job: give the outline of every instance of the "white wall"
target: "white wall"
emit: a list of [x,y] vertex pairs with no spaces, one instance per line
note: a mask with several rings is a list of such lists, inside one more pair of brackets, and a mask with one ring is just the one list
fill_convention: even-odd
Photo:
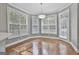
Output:
[[77,4],[72,4],[71,8],[70,12],[71,10],[70,14],[71,12],[71,40],[73,44],[77,47]]

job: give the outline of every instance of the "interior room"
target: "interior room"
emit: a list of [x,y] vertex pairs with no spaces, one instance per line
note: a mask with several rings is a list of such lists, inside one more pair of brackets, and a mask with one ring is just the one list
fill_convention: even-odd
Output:
[[0,55],[78,55],[79,53],[79,26],[77,25],[79,25],[78,21],[79,23],[79,4],[77,3],[0,3]]

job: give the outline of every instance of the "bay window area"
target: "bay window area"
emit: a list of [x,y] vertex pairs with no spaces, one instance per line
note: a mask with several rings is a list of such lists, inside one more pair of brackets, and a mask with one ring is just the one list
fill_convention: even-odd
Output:
[[69,23],[70,20],[69,15],[69,9],[68,8],[65,10],[64,11],[49,15],[46,15],[46,18],[42,19],[39,19],[37,15],[34,16],[34,15],[31,16],[28,14],[23,13],[23,12],[11,7],[7,7],[7,13],[8,27],[8,32],[13,34],[11,35],[13,36],[11,36],[8,38],[13,40],[18,37],[25,37],[23,38],[34,35],[34,34],[37,35],[43,36],[42,35],[46,36],[44,35],[48,36],[52,35],[50,36],[55,37],[53,36],[63,38],[69,40],[70,39],[69,36],[69,31],[70,33],[69,29],[70,31],[69,26],[70,26]]
[[32,34],[41,34],[39,33],[46,35],[47,34],[48,35],[52,35],[52,37],[55,35],[61,38],[65,38],[64,39],[70,40],[69,34],[70,36],[69,31],[70,33],[69,29],[70,30],[69,20],[70,21],[69,13],[69,9],[67,9],[63,11],[58,13],[58,14],[47,15],[46,18],[42,19],[40,19],[36,16],[32,16]]

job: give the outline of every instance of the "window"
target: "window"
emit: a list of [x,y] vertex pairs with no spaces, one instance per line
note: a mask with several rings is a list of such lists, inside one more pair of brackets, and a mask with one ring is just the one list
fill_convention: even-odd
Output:
[[13,34],[11,35],[13,36],[11,36],[8,38],[13,38],[23,36],[28,34],[28,15],[18,10],[11,7],[7,7],[7,13],[8,27],[8,32]]
[[39,20],[36,16],[32,16],[32,34],[39,34]]
[[49,15],[49,17],[48,15],[46,19],[42,19],[41,22],[41,33],[46,34],[57,34],[57,15]]
[[69,39],[69,9],[68,9],[64,11],[60,13],[59,14],[59,37],[67,39]]

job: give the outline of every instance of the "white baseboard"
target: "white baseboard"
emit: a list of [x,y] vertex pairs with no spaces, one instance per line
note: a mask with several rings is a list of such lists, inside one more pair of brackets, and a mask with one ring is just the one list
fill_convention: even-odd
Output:
[[57,37],[53,37],[41,36],[35,36],[31,37],[28,37],[24,39],[14,42],[10,44],[7,44],[6,47],[8,47],[12,45],[16,44],[29,39],[39,37],[44,37],[49,38],[60,39]]

